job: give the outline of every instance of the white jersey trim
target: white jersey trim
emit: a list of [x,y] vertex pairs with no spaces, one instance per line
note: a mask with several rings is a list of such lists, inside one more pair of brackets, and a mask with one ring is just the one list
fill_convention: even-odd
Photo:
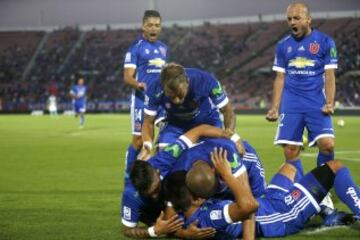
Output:
[[154,111],[144,108],[144,113],[150,116],[156,116],[157,112],[158,111]]
[[283,144],[294,145],[299,146],[303,146],[303,144],[304,143],[300,142],[285,140],[276,140],[275,139],[274,144],[278,145]]
[[288,190],[277,185],[271,184],[266,187],[269,189],[276,189],[286,192],[290,192]]
[[313,141],[308,144],[310,148],[311,147],[314,146],[317,140],[321,139],[322,138],[329,138],[327,137],[331,138],[335,138],[334,134],[321,134],[317,136],[316,136]]
[[234,177],[236,178],[241,175],[245,172],[247,171],[244,165],[242,166],[234,173],[233,174]]
[[285,69],[277,66],[273,66],[272,69],[272,70],[277,72],[286,73]]
[[122,223],[127,227],[133,228],[137,226],[137,223],[131,222],[126,220],[122,218]]
[[229,213],[229,205],[231,204],[228,204],[224,206],[223,210],[225,221],[229,224],[233,223],[233,221],[230,216]]
[[226,105],[227,105],[229,101],[230,100],[226,97],[223,101],[216,105],[217,108],[220,109]]
[[318,212],[320,212],[321,209],[318,203],[317,202],[307,189],[298,183],[294,183],[294,186],[300,189],[308,198],[317,211]]
[[181,140],[186,144],[187,148],[191,148],[193,145],[192,141],[187,137],[184,135],[182,135],[178,138]]
[[327,64],[329,65],[325,65],[324,68],[325,70],[330,69],[337,69],[338,67],[338,65],[336,64]]
[[131,68],[135,69],[138,67],[134,64],[132,64],[126,63],[128,64],[124,64],[124,68]]

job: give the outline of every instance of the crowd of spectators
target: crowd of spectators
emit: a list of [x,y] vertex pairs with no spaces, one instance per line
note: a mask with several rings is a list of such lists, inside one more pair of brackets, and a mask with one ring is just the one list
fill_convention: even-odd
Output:
[[[0,32],[0,108],[4,111],[24,111],[45,107],[47,97],[51,94],[56,95],[62,110],[70,109],[70,99],[68,95],[70,87],[75,82],[77,75],[83,75],[89,88],[88,97],[90,109],[108,111],[128,109],[127,103],[131,90],[123,84],[122,75],[123,58],[127,49],[133,40],[140,34],[140,30],[95,30],[83,32],[75,28],[68,27],[51,33],[39,32]],[[193,27],[181,27],[176,25],[164,29],[161,39],[170,46],[170,61],[175,61],[187,67],[197,67],[213,73],[224,85],[236,109],[246,109],[267,108],[270,100],[274,75],[271,70],[275,43],[287,33],[287,28],[284,22],[267,22],[215,25],[205,22],[203,26]],[[316,26],[321,30],[331,26],[333,31],[327,30],[337,43],[339,59],[339,68],[337,72],[337,94],[336,98],[340,106],[347,107],[360,106],[360,18],[353,19],[349,18],[340,20],[316,20]],[[338,27],[334,28],[334,21],[338,23]],[[46,41],[41,46],[40,41]]]

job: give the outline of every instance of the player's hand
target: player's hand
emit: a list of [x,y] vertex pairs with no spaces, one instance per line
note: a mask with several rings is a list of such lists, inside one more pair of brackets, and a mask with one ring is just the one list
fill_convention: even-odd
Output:
[[223,137],[226,138],[230,139],[233,134],[234,134],[234,131],[228,128],[227,128],[223,130]]
[[278,109],[272,108],[267,112],[266,116],[266,120],[270,121],[271,122],[277,121],[277,120],[279,116]]
[[227,151],[222,148],[214,148],[214,149],[211,153],[211,159],[216,170],[219,174],[223,177],[230,175],[232,175],[230,164],[227,158]]
[[164,218],[164,213],[162,210],[159,217],[158,217],[154,226],[154,229],[157,236],[174,232],[178,230],[182,227],[184,223],[182,219],[177,216],[179,215],[175,215],[170,218],[166,220]]
[[143,146],[140,152],[137,157],[138,161],[139,160],[147,161],[151,156],[151,149],[150,149],[145,146]]
[[325,104],[322,109],[322,112],[327,115],[331,115],[334,114],[334,109],[333,104]]
[[213,238],[216,232],[216,229],[210,227],[206,228],[197,228],[198,220],[196,220],[193,222],[185,229],[187,238],[190,239],[200,239]]
[[138,82],[136,88],[136,89],[140,91],[144,91],[146,87],[146,84],[141,82]]

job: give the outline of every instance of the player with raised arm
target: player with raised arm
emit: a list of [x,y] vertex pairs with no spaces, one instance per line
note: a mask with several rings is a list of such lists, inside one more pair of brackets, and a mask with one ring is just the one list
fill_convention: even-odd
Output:
[[216,80],[214,76],[198,69],[187,68],[175,63],[170,63],[163,68],[159,80],[152,83],[146,90],[145,113],[143,128],[142,129],[143,144],[142,155],[150,154],[154,132],[154,122],[157,111],[160,106],[166,111],[167,117],[167,124],[161,131],[159,137],[159,146],[164,147],[170,143],[172,143],[182,134],[188,130],[200,124],[207,124],[218,127],[223,127],[221,122],[218,110],[224,115],[224,129],[234,132],[236,120],[235,114],[227,96],[220,82]]
[[[168,56],[168,46],[159,40],[161,29],[161,22],[162,20],[159,12],[154,10],[148,10],[144,12],[142,27],[142,35],[133,42],[126,54],[124,62],[124,83],[133,88],[130,105],[132,130],[132,141],[127,150],[126,157],[126,166],[125,179],[127,182],[130,167],[137,157],[142,146],[141,128],[143,123],[144,93],[145,88],[152,82],[159,78],[162,66],[166,63]],[[161,119],[156,120],[160,121]]]
[[[171,169],[180,155],[175,157],[170,153],[163,150],[147,161],[135,161],[130,174],[131,180],[126,182],[122,198],[122,222],[124,234],[129,237],[142,238],[156,235],[160,236],[172,232],[181,227],[183,221],[179,221],[176,216],[166,220],[160,211],[164,209],[164,202],[162,197],[161,182]],[[204,125],[202,125],[189,131],[181,137],[177,143],[179,153],[182,151],[179,149],[187,149],[189,142],[196,142],[201,136],[216,137],[225,137],[229,135],[221,129]],[[199,229],[193,226],[189,228],[191,236],[201,236],[199,237],[209,236],[214,233],[212,229]],[[136,224],[140,221],[152,227],[141,227]]]
[[[216,229],[215,239],[236,239],[240,237],[244,239],[252,239],[256,237],[281,237],[293,234],[300,231],[311,218],[321,210],[319,204],[333,186],[339,199],[351,209],[353,214],[343,213],[327,217],[328,225],[337,224],[347,225],[359,220],[360,210],[360,190],[353,180],[348,169],[338,160],[332,160],[316,168],[302,178],[298,183],[293,183],[298,171],[293,165],[286,163],[273,178],[264,196],[257,199],[259,207],[256,213],[256,227],[247,229],[253,231],[245,231],[245,223],[238,222],[242,216],[242,201],[246,201],[241,185],[235,183],[235,179],[231,172],[230,164],[227,158],[227,151],[215,148],[212,154],[212,160],[217,171],[229,186],[235,196],[236,201],[216,199],[205,199],[197,197],[194,189],[189,191],[186,173],[177,172],[169,176],[165,188],[166,196],[176,210],[185,216],[185,227],[198,218],[198,227],[212,227]],[[210,174],[206,184],[211,184],[216,174]]]
[[85,78],[81,77],[77,80],[77,85],[73,86],[70,92],[70,95],[72,98],[73,107],[75,112],[75,116],[80,118],[79,123],[79,127],[81,128],[83,127],[85,122],[86,102],[86,94],[87,88],[84,84],[84,79]]

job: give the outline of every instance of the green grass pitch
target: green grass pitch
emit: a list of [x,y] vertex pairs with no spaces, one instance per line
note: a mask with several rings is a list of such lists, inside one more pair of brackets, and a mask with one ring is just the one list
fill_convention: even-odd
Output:
[[[121,234],[120,203],[123,186],[124,158],[126,149],[130,140],[130,124],[129,115],[87,115],[85,129],[78,129],[78,120],[68,116],[53,118],[46,116],[33,117],[22,115],[0,115],[0,239],[24,239],[28,240],[51,239],[127,239]],[[248,116],[238,115],[237,120],[237,131],[254,145],[265,165],[267,180],[271,177],[283,161],[281,148],[273,146],[272,142],[276,129],[276,124],[266,122],[263,116]],[[360,117],[342,117],[345,121],[345,127],[340,128],[335,125],[337,158],[342,159],[350,169],[356,181],[360,186]],[[317,228],[318,219],[313,219],[309,225],[309,229],[287,239],[307,239],[311,238],[326,239],[360,239],[360,227],[343,227],[327,230]],[[316,149],[307,149],[303,154],[303,163],[307,171],[315,165]],[[347,209],[334,197],[335,205],[341,209]],[[335,122],[341,117],[333,117]]]

